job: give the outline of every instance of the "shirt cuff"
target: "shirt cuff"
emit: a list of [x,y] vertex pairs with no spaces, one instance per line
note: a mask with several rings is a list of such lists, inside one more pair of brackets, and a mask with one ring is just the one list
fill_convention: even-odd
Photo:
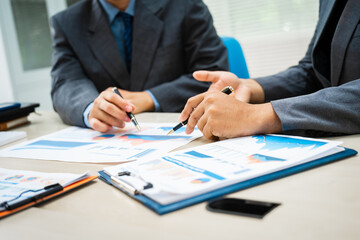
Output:
[[91,102],[86,108],[83,114],[83,120],[86,127],[91,128],[90,124],[89,123],[89,114],[94,104],[94,102]]
[[155,109],[155,112],[160,112],[161,110],[160,104],[159,103],[153,94],[148,90],[146,90],[147,94],[148,92],[151,97],[153,101]]

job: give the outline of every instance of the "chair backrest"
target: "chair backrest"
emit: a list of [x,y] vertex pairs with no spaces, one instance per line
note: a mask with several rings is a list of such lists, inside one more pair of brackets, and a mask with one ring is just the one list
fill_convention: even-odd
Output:
[[249,74],[247,66],[243,52],[240,44],[235,38],[231,37],[221,37],[222,40],[228,52],[228,56],[230,71],[236,75],[240,78],[249,78]]

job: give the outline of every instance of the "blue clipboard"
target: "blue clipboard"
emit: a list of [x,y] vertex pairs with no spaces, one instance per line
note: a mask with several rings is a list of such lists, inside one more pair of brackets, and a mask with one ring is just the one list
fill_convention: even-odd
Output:
[[299,165],[261,176],[231,185],[215,190],[193,197],[170,204],[166,205],[162,205],[143,195],[132,195],[127,193],[117,186],[112,184],[110,176],[103,171],[99,171],[100,177],[98,178],[109,184],[114,186],[128,195],[133,198],[139,201],[146,206],[157,213],[157,214],[162,215],[174,211],[199,203],[223,196],[234,192],[256,186],[265,183],[288,176],[297,173],[317,167],[326,164],[346,158],[357,154],[356,150],[345,148],[345,151],[340,152],[332,155],[321,158]]

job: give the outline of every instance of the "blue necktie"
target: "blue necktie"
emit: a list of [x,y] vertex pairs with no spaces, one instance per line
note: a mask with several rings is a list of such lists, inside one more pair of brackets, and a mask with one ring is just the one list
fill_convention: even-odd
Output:
[[125,53],[125,60],[129,73],[131,72],[131,68],[132,50],[132,25],[133,17],[127,13],[121,12],[120,13],[123,19],[125,27],[124,35]]

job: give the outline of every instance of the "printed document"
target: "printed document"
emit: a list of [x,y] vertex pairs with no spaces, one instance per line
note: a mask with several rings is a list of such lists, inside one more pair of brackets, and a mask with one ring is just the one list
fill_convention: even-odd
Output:
[[[81,180],[89,177],[89,173],[87,172],[83,174],[56,173],[50,173],[30,171],[17,170],[13,170],[0,168],[0,204],[6,201],[8,201],[17,197],[22,193],[24,193],[17,199],[21,200],[35,195],[45,187],[54,184],[58,183],[64,187]],[[5,210],[0,207],[0,211]]]
[[18,140],[26,137],[26,132],[18,131],[0,131],[0,146],[2,146],[7,144]]
[[[236,183],[281,170],[345,150],[339,146],[340,142],[280,135],[257,135],[253,136],[231,139],[217,142],[167,154],[159,157],[146,159],[105,168],[104,171],[109,175],[127,183],[140,190],[141,193],[156,201],[161,204],[168,204]],[[142,189],[144,183],[150,182],[154,187],[144,190]],[[118,172],[128,172],[132,174],[119,177]]]
[[58,132],[41,137],[34,140],[15,145],[0,151],[0,157],[32,158],[33,159],[54,160],[76,162],[90,162],[95,163],[118,162],[123,162],[140,159],[166,153],[174,149],[184,145],[203,135],[197,128],[191,135],[185,134],[185,128],[182,128],[170,135],[166,135],[177,123],[141,123],[142,130],[138,131],[130,122],[124,129],[113,128],[110,132],[103,133],[98,132],[91,129],[75,127],[70,127]]

